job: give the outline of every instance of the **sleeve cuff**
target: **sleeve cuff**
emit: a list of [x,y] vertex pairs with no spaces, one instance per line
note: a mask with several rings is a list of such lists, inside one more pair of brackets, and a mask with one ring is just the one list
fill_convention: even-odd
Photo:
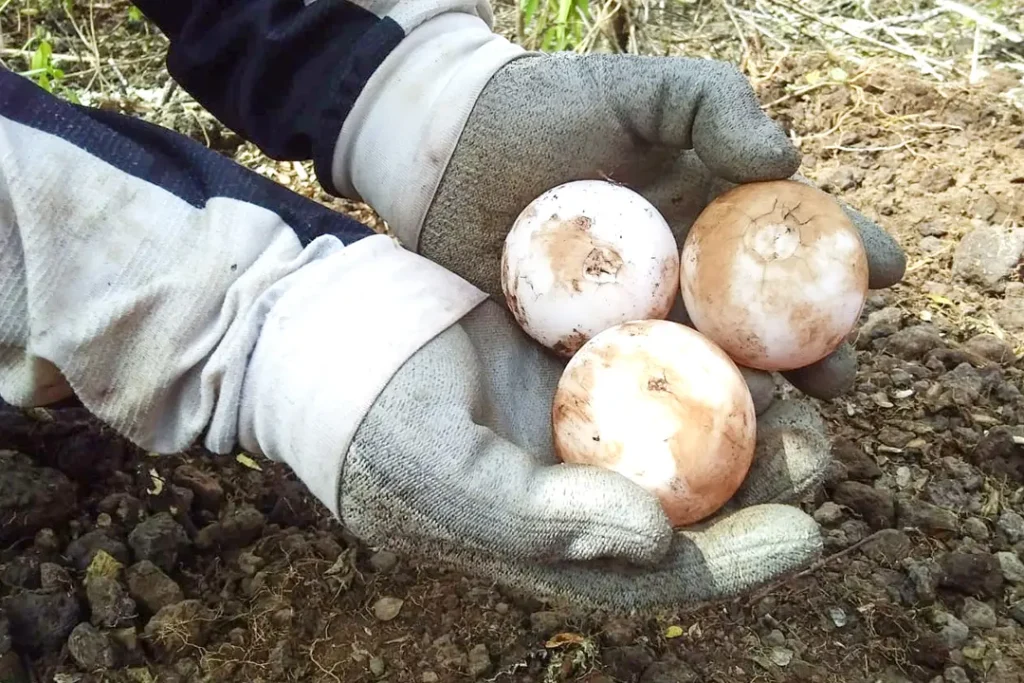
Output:
[[334,151],[331,182],[341,194],[363,200],[375,209],[407,248],[417,252],[421,225],[475,102],[493,74],[508,62],[527,53],[522,48],[493,32],[484,18],[461,12],[446,12],[418,24],[390,54],[371,77],[341,129]]
[[458,321],[486,298],[486,294],[434,263],[403,248],[388,236],[370,236],[298,271],[280,283],[283,292],[268,311],[245,375],[239,413],[239,443],[247,450],[287,464],[322,503],[334,514],[339,515],[338,498],[344,457],[364,416],[396,371],[429,340]]

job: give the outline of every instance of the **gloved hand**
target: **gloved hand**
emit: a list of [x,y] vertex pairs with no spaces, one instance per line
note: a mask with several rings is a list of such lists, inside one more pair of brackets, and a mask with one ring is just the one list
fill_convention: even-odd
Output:
[[[447,106],[472,108],[433,195],[414,206],[386,195],[388,183],[355,182],[353,186],[379,210],[405,245],[457,273],[501,301],[500,258],[504,239],[519,212],[534,198],[549,188],[574,179],[607,177],[640,192],[660,210],[672,228],[680,248],[690,226],[709,201],[735,183],[795,177],[800,156],[781,129],[762,112],[750,86],[740,72],[725,63],[697,59],[611,55],[521,55],[498,69],[471,103],[445,100]],[[848,390],[856,371],[853,349],[846,343],[825,360],[783,375],[807,395],[829,399]],[[886,288],[903,277],[906,258],[893,238],[858,211],[845,207],[861,234],[868,256],[871,289]],[[688,322],[680,296],[672,319]],[[421,170],[428,177],[435,169],[425,164]],[[425,180],[419,187],[433,187]]]
[[[391,379],[364,418],[343,461],[337,512],[344,525],[367,542],[431,558],[524,591],[568,599],[578,605],[616,610],[667,607],[734,595],[807,564],[822,548],[816,523],[798,508],[789,505],[819,481],[830,452],[821,421],[814,408],[804,401],[779,401],[759,417],[756,462],[741,490],[715,520],[674,535],[655,497],[620,475],[595,467],[556,464],[551,443],[551,401],[564,364],[525,336],[502,305],[488,300],[422,347]],[[243,445],[255,434],[279,432],[277,438],[259,444],[274,455],[275,444],[295,447],[287,432],[313,429],[331,419],[334,401],[294,402],[303,392],[299,357],[318,370],[320,399],[345,383],[328,362],[317,360],[331,344],[320,335],[298,333],[302,326],[276,325],[273,319],[267,322],[252,360],[244,404],[252,409],[251,418],[243,418]],[[302,298],[274,316],[315,319],[331,303]]]
[[[495,297],[501,297],[499,263],[504,238],[521,209],[541,192],[571,179],[606,176],[638,191],[657,207],[672,227],[680,248],[695,218],[713,198],[737,183],[794,177],[800,157],[782,130],[762,112],[746,79],[728,64],[704,60],[610,55],[560,55],[527,57],[511,62],[497,72],[479,97],[425,219],[418,243],[419,252],[468,279]],[[844,207],[861,234],[868,256],[871,288],[887,288],[902,279],[906,260],[896,241],[860,212]],[[844,344],[828,358],[784,376],[800,390],[821,399],[844,393],[854,380],[856,362],[851,346]],[[680,299],[673,319],[688,322]]]

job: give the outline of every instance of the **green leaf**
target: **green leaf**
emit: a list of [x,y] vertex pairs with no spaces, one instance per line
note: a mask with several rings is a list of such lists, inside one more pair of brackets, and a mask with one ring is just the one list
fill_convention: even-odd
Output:
[[46,70],[50,65],[52,53],[52,46],[48,41],[42,40],[37,48],[32,55],[30,65],[30,70]]
[[532,22],[538,8],[539,0],[523,0],[522,4],[523,24],[524,26],[528,26]]

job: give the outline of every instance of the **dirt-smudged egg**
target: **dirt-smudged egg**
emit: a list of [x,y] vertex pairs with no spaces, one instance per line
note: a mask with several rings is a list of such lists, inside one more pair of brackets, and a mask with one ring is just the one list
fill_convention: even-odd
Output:
[[501,263],[502,287],[509,308],[520,326],[535,340],[567,358],[598,332],[625,321],[666,318],[679,289],[679,250],[668,224],[652,204],[628,187],[601,180],[580,180],[557,186],[533,200],[520,214],[505,239]]
[[722,350],[692,328],[665,319],[623,323],[598,333],[568,361],[556,390],[552,411],[555,452],[563,462],[593,465],[619,472],[658,497],[673,527],[685,526],[709,517],[733,496],[747,476],[755,450],[756,418],[752,397],[738,367]]
[[726,351],[738,364],[765,371],[785,371],[807,366],[833,353],[856,324],[868,293],[868,262],[858,231],[836,200],[821,190],[793,180],[741,184],[720,195],[707,206],[690,229],[681,252],[680,280],[683,300],[692,325]]

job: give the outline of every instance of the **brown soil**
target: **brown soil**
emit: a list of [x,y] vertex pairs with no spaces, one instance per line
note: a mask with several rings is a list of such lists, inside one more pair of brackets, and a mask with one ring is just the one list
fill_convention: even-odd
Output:
[[[850,81],[797,94],[809,72],[831,68],[824,55],[788,56],[758,89],[762,101],[801,141],[807,175],[888,227],[910,254],[906,281],[871,297],[857,339],[861,367],[855,392],[821,406],[834,436],[836,462],[823,489],[803,504],[826,528],[826,558],[806,572],[727,603],[628,619],[562,612],[482,582],[362,545],[337,525],[285,468],[262,461],[257,468],[199,451],[159,458],[139,452],[74,408],[0,413],[0,447],[22,455],[0,453],[0,681],[308,681],[312,682],[561,681],[666,683],[688,681],[998,681],[1024,680],[1024,548],[1024,366],[1014,353],[1024,350],[1024,288],[1021,263],[969,255],[1001,253],[999,229],[1024,225],[1024,114],[1000,96],[1016,83],[997,74],[978,86],[937,84],[895,64],[845,65]],[[291,187],[380,226],[362,205],[328,199],[317,190],[308,166],[269,162],[179,95],[162,115],[126,96],[92,102],[155,119],[202,140]],[[105,10],[124,78],[141,87],[164,86],[162,41],[141,24],[123,21],[126,5],[116,2]],[[59,12],[23,17],[18,44],[39,25],[73,35]],[[72,40],[55,41],[55,52],[73,52]]]

